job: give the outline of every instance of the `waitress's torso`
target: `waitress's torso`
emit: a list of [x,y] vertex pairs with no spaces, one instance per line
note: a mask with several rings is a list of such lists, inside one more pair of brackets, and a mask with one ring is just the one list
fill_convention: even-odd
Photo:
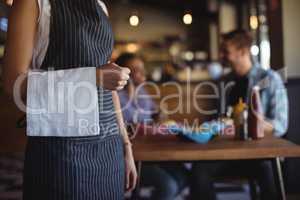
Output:
[[[51,16],[52,10],[50,0],[37,0],[38,2],[39,8],[38,27],[37,29],[35,46],[33,50],[33,55],[31,67],[33,69],[37,69],[41,68],[43,62],[48,49],[50,37],[50,26]],[[108,12],[106,7],[104,3],[100,0],[96,0],[98,4],[106,15],[108,16]]]
[[[111,26],[107,16],[107,10],[102,1],[98,0],[38,0],[40,13],[38,23],[38,29],[31,68],[35,69],[52,70],[67,69],[81,67],[99,67],[107,63],[110,59],[113,47],[113,34]],[[98,87],[99,121],[100,135],[105,136],[113,135],[117,133],[118,127],[113,104],[111,91]]]
[[[26,151],[26,155],[24,165],[24,179],[23,200],[38,200],[42,199],[49,200],[121,200],[124,196],[124,171],[125,173],[123,142],[119,134],[113,105],[111,92],[98,87],[100,136],[74,137],[29,137]],[[37,42],[33,57],[32,68],[41,68],[47,71],[49,67],[56,70],[82,67],[98,67],[108,62],[110,58],[113,46],[113,37],[112,30],[106,15],[97,0],[39,0],[40,10],[40,15]],[[46,53],[41,49],[46,48]]]

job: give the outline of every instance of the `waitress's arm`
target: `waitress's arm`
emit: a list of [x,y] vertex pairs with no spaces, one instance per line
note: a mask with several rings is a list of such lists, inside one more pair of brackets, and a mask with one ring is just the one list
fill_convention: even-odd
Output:
[[131,150],[131,143],[128,136],[126,126],[124,122],[124,121],[121,108],[120,100],[117,92],[116,91],[112,91],[112,94],[114,106],[116,111],[116,115],[121,134],[124,142],[125,147],[130,147]]
[[127,191],[133,190],[135,188],[137,180],[137,173],[134,161],[131,145],[127,132],[125,124],[123,118],[120,103],[119,97],[116,91],[112,91],[113,101],[115,107],[117,120],[120,128],[120,131],[122,135],[124,143],[125,150],[125,154],[126,180],[126,187]]
[[[4,63],[3,72],[3,77],[4,89],[7,94],[12,97],[16,81],[20,76],[24,75],[25,78],[32,60],[32,56],[34,45],[35,39],[35,35],[37,28],[37,24],[39,12],[38,5],[36,0],[15,0],[10,11],[7,37],[5,49]],[[20,91],[23,98],[26,94],[27,81],[26,77],[20,86]]]

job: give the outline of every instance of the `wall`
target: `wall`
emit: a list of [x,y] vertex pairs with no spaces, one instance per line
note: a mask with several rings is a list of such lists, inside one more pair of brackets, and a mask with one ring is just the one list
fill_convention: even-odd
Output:
[[[182,15],[168,12],[166,10],[153,8],[145,6],[130,6],[127,4],[121,4],[119,3],[112,6],[111,16],[111,20],[113,23],[113,27],[115,35],[116,40],[123,41],[131,41],[146,42],[153,41],[158,42],[163,40],[165,36],[185,36],[187,31],[185,26],[182,21]],[[128,21],[129,17],[134,11],[138,11],[138,15],[141,17],[142,23],[137,27],[131,27]]]
[[294,77],[300,77],[300,19],[300,11],[299,13],[300,7],[300,1],[298,0],[282,0],[283,8],[283,20],[284,48],[284,53],[285,65],[287,68],[287,74],[289,78]]
[[224,1],[220,4],[219,23],[219,28],[217,24],[213,23],[212,22],[209,26],[210,36],[210,49],[211,59],[214,60],[218,60],[219,56],[219,30],[221,34],[222,33],[226,33],[231,31],[237,28],[237,14],[234,5],[225,1]]
[[223,2],[220,6],[220,12],[219,16],[220,30],[221,33],[226,33],[236,29],[237,27],[237,14],[235,8],[236,7],[232,4],[231,3]]

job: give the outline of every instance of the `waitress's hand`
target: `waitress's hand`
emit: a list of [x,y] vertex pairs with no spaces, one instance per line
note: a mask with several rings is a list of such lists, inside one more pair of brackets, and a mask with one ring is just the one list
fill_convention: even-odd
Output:
[[136,187],[137,179],[137,172],[133,156],[131,146],[125,146],[125,180],[126,192],[131,191]]
[[99,68],[97,68],[96,77],[97,75],[97,84],[105,89],[110,90],[120,90],[124,88],[127,83],[127,82],[129,79],[130,70],[129,68],[121,67],[114,63],[109,63],[104,65]]

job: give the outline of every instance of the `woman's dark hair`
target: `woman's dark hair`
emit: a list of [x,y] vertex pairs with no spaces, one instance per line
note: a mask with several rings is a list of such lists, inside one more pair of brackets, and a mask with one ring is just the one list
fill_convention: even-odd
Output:
[[115,62],[117,65],[126,67],[127,62],[133,59],[137,58],[141,59],[137,54],[129,53],[124,53],[122,54],[117,58]]

